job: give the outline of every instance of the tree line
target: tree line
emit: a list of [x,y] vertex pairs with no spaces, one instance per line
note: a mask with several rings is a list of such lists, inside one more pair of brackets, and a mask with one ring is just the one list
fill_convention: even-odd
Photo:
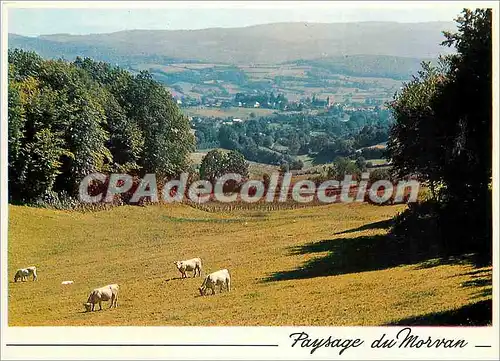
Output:
[[455,47],[457,53],[440,58],[438,65],[424,63],[421,69],[396,97],[391,106],[395,120],[388,144],[388,153],[393,162],[393,169],[398,177],[413,175],[429,186],[431,195],[427,202],[413,205],[396,220],[395,232],[410,237],[415,244],[425,244],[430,240],[447,254],[474,251],[491,261],[492,231],[492,108],[492,9],[464,10],[457,19],[458,29],[456,33],[445,32],[442,45]]
[[177,175],[189,167],[189,154],[194,150],[195,140],[191,132],[189,121],[180,111],[163,85],[154,80],[149,73],[144,71],[134,75],[120,68],[104,63],[78,57],[72,62],[60,60],[45,60],[35,53],[15,49],[8,52],[8,181],[10,201],[23,203],[56,202],[65,196],[72,197],[77,196],[79,183],[86,175],[96,172],[120,172],[138,175],[149,173],[169,177]]

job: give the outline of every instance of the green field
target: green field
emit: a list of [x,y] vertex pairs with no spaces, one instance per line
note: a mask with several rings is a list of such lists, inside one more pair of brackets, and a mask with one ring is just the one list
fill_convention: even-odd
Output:
[[[291,101],[298,101],[302,98],[315,96],[322,99],[334,96],[335,101],[339,103],[350,101],[364,103],[366,99],[371,98],[384,102],[392,99],[395,91],[402,85],[402,81],[385,77],[344,75],[337,72],[320,67],[308,65],[289,64],[269,65],[241,65],[234,67],[246,75],[247,79],[245,83],[231,81],[217,75],[219,71],[232,68],[225,64],[206,63],[194,64],[186,64],[182,63],[165,65],[161,64],[144,63],[136,65],[136,70],[149,70],[169,87],[185,96],[197,98],[212,92],[221,98],[232,97],[237,93],[251,93],[255,90],[263,91],[257,84],[273,84],[265,87],[268,92],[282,93]],[[222,116],[208,109],[188,109],[189,115]],[[207,78],[197,79],[200,70],[214,69],[213,73],[207,73]],[[184,77],[165,80],[164,75],[184,74]],[[236,117],[245,117],[249,114],[239,113]]]
[[[471,308],[475,309],[491,298],[491,268],[475,268],[466,262],[442,262],[411,253],[411,245],[394,246],[386,235],[387,221],[406,206],[374,206],[366,204],[340,204],[269,212],[261,210],[235,211],[231,213],[213,213],[178,204],[141,207],[124,206],[93,213],[84,213],[15,206],[9,206],[8,255],[8,322],[10,326],[57,325],[75,326],[126,325],[379,325],[400,323],[459,322],[453,318]],[[180,279],[173,261],[201,256],[205,274],[222,268],[229,269],[232,279],[232,292],[202,297],[197,292],[203,278]],[[118,308],[89,313],[84,312],[83,304],[92,288],[118,282],[120,286]],[[37,282],[13,282],[15,269],[36,264],[39,273]],[[75,281],[73,285],[60,285],[65,280]],[[462,323],[470,322],[463,316]]]
[[256,117],[267,116],[272,114],[277,111],[272,109],[258,108],[246,108],[234,107],[226,108],[204,107],[197,107],[195,108],[183,108],[182,110],[186,115],[190,116],[213,117],[225,118],[229,117],[234,118],[239,118],[243,120],[247,120],[251,118],[250,114],[253,113]]

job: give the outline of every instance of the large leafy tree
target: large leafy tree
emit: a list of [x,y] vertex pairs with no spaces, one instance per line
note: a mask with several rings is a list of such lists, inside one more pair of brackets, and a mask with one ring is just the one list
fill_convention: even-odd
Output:
[[129,111],[129,116],[135,120],[144,135],[144,143],[143,154],[139,163],[145,172],[153,172],[165,176],[172,176],[178,174],[188,166],[190,153],[194,150],[194,136],[191,132],[190,125],[187,118],[173,102],[170,93],[161,85],[152,79],[151,75],[146,72],[142,72],[135,77],[128,94],[128,103],[132,105]]
[[225,153],[217,148],[207,153],[202,160],[200,167],[200,177],[209,181],[215,183],[219,177],[229,173],[235,173],[240,175],[244,178],[248,177],[248,164],[245,160],[242,154],[236,151],[232,151]]
[[63,139],[57,134],[52,132],[48,129],[44,129],[37,132],[31,142],[26,143],[22,151],[25,162],[21,165],[22,176],[20,180],[20,186],[22,186],[22,192],[20,195],[24,201],[44,197],[51,194],[57,177],[61,173],[60,168],[61,164],[60,160],[63,155],[69,154],[63,147]]
[[21,191],[19,186],[20,184],[22,159],[23,141],[26,118],[22,100],[22,92],[18,83],[14,82],[12,78],[14,72],[13,65],[9,64],[8,104],[8,162],[9,182],[10,196],[14,198],[18,197]]
[[244,157],[240,152],[236,151],[230,151],[227,155],[227,170],[228,172],[232,172],[240,175],[244,178],[247,178],[249,174],[248,165],[248,163],[246,162]]
[[405,84],[402,91],[391,105],[395,119],[395,123],[391,130],[387,150],[394,165],[393,170],[396,176],[403,178],[409,176],[417,177],[421,181],[429,183],[432,194],[436,198],[436,186],[442,179],[442,171],[444,159],[443,126],[443,121],[437,117],[436,105],[444,77],[440,70],[429,63],[423,63],[422,68],[410,83]]
[[214,183],[218,178],[224,174],[227,168],[227,157],[222,151],[218,149],[210,150],[203,158],[199,170],[201,179],[209,180],[210,182]]
[[403,92],[397,96],[391,107],[395,116],[395,124],[392,129],[388,149],[397,175],[401,177],[415,175],[431,184],[441,185],[438,195],[438,224],[441,236],[449,248],[453,242],[459,249],[474,248],[485,254],[491,254],[491,204],[492,120],[492,9],[464,10],[457,19],[458,31],[454,33],[446,33],[443,45],[454,46],[457,52],[442,59],[441,67],[437,69],[425,64],[417,77],[403,88]]
[[446,161],[443,166],[444,194],[448,206],[445,228],[446,232],[454,232],[460,237],[467,233],[467,238],[462,238],[486,255],[491,255],[492,217],[491,189],[492,171],[492,38],[492,9],[478,9],[474,11],[464,10],[458,20],[458,32],[445,34],[447,39],[443,44],[457,48],[457,54],[448,57],[449,69],[447,76],[449,80],[444,87],[438,107],[439,115],[445,122],[445,129],[449,131],[444,138],[446,149]]
[[360,179],[361,171],[356,163],[352,162],[348,159],[343,157],[337,157],[334,161],[332,165],[328,169],[328,174],[329,178],[334,179],[338,181],[343,181],[346,175],[350,175],[354,179]]
[[465,9],[458,19],[458,33],[445,33],[446,39],[443,45],[454,46],[457,50],[457,54],[452,55],[447,58],[449,69],[447,73],[448,80],[441,94],[441,100],[438,104],[439,115],[446,124],[445,128],[448,132],[444,138],[445,142],[447,161],[444,165],[443,175],[448,187],[448,192],[450,197],[466,198],[471,201],[482,199],[488,194],[488,186],[491,181],[492,144],[492,9],[478,9],[474,11]]

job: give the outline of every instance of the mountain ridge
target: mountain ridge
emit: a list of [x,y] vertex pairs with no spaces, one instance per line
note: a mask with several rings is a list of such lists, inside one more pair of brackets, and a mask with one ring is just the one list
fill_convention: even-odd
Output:
[[150,30],[144,29],[124,30],[116,32],[82,35],[60,34],[51,34],[34,37],[27,37],[17,34],[9,34],[9,47],[18,47],[39,52],[48,57],[66,56],[70,57],[74,55],[87,56],[87,52],[104,58],[108,55],[124,58],[158,57],[172,59],[199,61],[211,63],[246,64],[250,63],[267,64],[275,64],[303,59],[310,60],[343,55],[382,55],[413,58],[435,58],[440,54],[448,54],[453,50],[439,45],[444,39],[442,31],[453,31],[457,26],[451,22],[432,22],[410,23],[386,22],[326,23],[291,22],[254,25],[236,28],[215,28],[184,30]]

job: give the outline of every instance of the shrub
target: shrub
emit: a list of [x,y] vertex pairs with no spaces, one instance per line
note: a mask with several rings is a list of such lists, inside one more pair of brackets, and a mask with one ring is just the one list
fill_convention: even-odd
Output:
[[369,179],[370,183],[373,183],[379,180],[392,180],[390,173],[387,169],[383,168],[378,168],[376,169],[375,169],[370,172]]

